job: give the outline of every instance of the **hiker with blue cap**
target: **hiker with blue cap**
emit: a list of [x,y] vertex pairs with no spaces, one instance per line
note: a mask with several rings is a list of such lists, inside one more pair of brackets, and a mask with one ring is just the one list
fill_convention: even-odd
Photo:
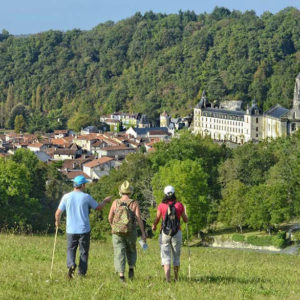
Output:
[[90,243],[90,231],[91,231],[89,219],[89,212],[90,208],[97,210],[103,209],[105,205],[111,201],[111,197],[107,197],[100,203],[96,202],[89,194],[83,192],[85,185],[88,181],[84,176],[81,175],[74,178],[73,183],[74,189],[72,192],[65,194],[62,198],[55,215],[55,224],[57,228],[60,224],[61,213],[66,210],[66,222],[67,244],[67,257],[68,277],[73,278],[76,267],[77,266],[75,262],[77,249],[79,245],[80,256],[78,268],[78,275],[83,276],[86,274],[88,265],[88,258]]

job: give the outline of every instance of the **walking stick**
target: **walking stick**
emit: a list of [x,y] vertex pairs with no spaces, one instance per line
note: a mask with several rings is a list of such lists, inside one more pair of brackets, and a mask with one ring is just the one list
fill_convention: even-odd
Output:
[[[189,262],[188,269],[188,277],[190,281],[191,279],[191,258],[190,249],[189,242],[189,238],[188,223],[186,223],[186,233],[187,237],[188,251]],[[185,215],[186,213],[186,206],[185,208]]]
[[52,279],[52,274],[54,259],[55,250],[57,238],[58,228],[58,226],[56,226],[55,238],[54,243],[52,258],[51,266],[50,275],[50,279]]

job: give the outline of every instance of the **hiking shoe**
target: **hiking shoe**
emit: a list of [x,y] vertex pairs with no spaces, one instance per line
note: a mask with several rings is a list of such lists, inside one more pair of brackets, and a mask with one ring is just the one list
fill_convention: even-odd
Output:
[[74,278],[74,274],[76,267],[76,265],[73,265],[73,266],[69,268],[68,274],[68,278],[70,279]]
[[131,281],[134,277],[134,269],[133,268],[129,268],[128,277]]
[[119,279],[121,283],[125,283],[125,277],[124,276],[120,276]]

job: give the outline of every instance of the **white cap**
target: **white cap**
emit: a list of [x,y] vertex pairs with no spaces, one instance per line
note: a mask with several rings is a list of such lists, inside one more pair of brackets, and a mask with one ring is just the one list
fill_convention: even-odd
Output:
[[166,186],[164,189],[164,194],[168,196],[169,194],[169,196],[174,194],[175,192],[175,191],[174,187],[169,185],[170,186]]

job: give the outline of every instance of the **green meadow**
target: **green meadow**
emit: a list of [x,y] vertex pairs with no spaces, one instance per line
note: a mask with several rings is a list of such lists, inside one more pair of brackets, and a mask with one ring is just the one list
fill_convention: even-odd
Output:
[[195,247],[191,247],[191,279],[188,275],[189,258],[187,246],[182,248],[182,262],[179,282],[164,283],[163,271],[160,265],[158,240],[149,240],[149,249],[145,252],[138,247],[138,260],[135,274],[135,278],[132,282],[128,281],[124,284],[120,283],[113,269],[113,250],[109,238],[106,242],[92,241],[91,245],[88,275],[84,278],[75,277],[72,281],[66,278],[67,269],[65,264],[66,256],[66,241],[64,236],[59,236],[57,240],[52,280],[49,279],[54,236],[27,236],[0,234],[0,299],[187,299],[300,299],[300,257],[296,255],[273,254],[236,250]]

